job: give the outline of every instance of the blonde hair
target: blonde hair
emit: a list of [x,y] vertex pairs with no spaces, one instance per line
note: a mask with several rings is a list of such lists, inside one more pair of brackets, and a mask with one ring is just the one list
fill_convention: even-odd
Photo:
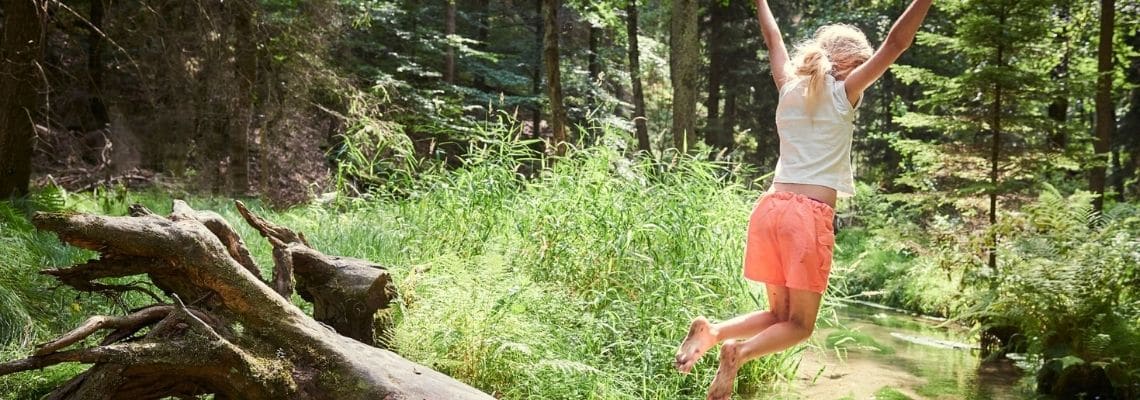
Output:
[[817,30],[813,38],[798,45],[793,56],[789,62],[790,66],[786,70],[791,72],[789,78],[804,77],[808,83],[805,96],[805,104],[809,110],[815,109],[819,95],[824,89],[826,75],[836,73],[836,65],[845,68],[841,71],[847,72],[868,60],[874,52],[863,32],[854,26],[843,24],[833,24],[821,27]]

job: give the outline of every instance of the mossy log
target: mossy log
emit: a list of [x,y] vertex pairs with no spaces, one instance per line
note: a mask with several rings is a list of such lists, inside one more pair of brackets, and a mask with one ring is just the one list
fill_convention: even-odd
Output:
[[[372,328],[375,314],[396,296],[387,271],[367,261],[328,256],[310,247],[302,235],[260,219],[238,202],[241,214],[273,244],[275,265],[272,280],[264,280],[243,242],[229,224],[215,213],[197,211],[177,200],[170,217],[161,217],[141,207],[132,207],[130,216],[119,217],[82,214],[36,214],[32,220],[39,229],[53,231],[68,244],[100,252],[100,258],[68,268],[43,271],[79,291],[110,291],[143,290],[158,300],[163,297],[142,287],[97,283],[104,278],[144,275],[170,300],[123,316],[94,316],[72,331],[41,345],[31,357],[0,364],[0,375],[41,368],[65,362],[92,363],[92,367],[55,390],[47,399],[154,399],[212,394],[218,399],[493,399],[484,393],[387,350],[371,346],[376,335]],[[301,297],[314,303],[315,320],[289,301],[294,286]],[[100,332],[108,332],[98,346],[66,350],[72,345]]]

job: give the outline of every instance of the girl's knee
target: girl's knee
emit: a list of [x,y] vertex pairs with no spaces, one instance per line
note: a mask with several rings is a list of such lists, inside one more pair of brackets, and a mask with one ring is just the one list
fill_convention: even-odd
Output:
[[814,323],[806,323],[805,321],[794,319],[788,322],[794,324],[797,339],[801,342],[808,339],[814,331]]

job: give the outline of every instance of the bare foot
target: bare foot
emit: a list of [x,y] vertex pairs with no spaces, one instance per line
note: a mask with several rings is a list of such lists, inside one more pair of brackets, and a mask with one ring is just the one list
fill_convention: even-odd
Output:
[[712,332],[712,326],[706,318],[702,316],[694,319],[691,323],[689,331],[685,339],[681,345],[675,357],[675,366],[681,373],[689,373],[692,368],[696,363],[709,349],[715,345],[717,341],[715,336]]
[[728,340],[722,346],[720,352],[719,366],[715,377],[709,388],[707,400],[730,400],[733,393],[735,380],[740,366],[740,344],[734,340]]

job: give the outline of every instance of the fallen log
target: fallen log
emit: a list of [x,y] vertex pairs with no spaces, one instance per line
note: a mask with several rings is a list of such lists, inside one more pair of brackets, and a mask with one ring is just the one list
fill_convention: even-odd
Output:
[[[170,301],[145,308],[125,316],[95,316],[73,330],[43,345],[29,358],[0,363],[0,376],[71,361],[93,366],[54,391],[47,399],[156,399],[213,394],[215,399],[492,399],[491,396],[387,350],[368,345],[375,342],[374,321],[376,311],[387,307],[396,294],[387,271],[367,261],[326,255],[310,247],[302,235],[259,218],[238,202],[243,217],[273,244],[275,265],[272,281],[264,281],[237,232],[215,213],[196,211],[176,200],[171,215],[163,218],[141,207],[132,207],[130,216],[120,217],[83,214],[37,214],[32,219],[38,229],[56,232],[65,243],[99,252],[99,259],[66,268],[44,270],[64,284],[85,291],[145,290],[133,285],[98,284],[97,279],[143,275]],[[294,288],[303,299],[314,303],[315,320],[289,301]],[[102,331],[109,331],[98,346],[65,350]]]

